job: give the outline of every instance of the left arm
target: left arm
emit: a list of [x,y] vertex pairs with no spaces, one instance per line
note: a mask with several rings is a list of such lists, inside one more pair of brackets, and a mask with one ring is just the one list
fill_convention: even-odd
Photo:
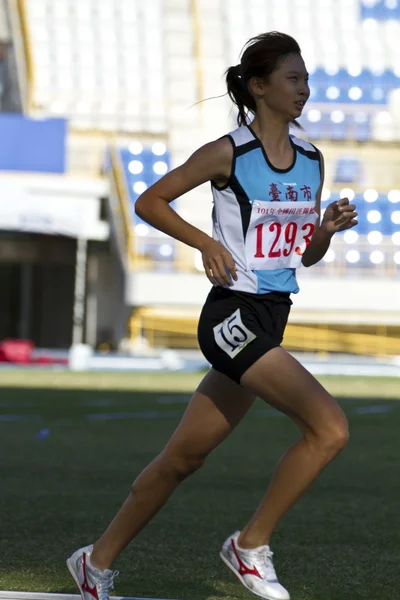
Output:
[[348,199],[344,198],[329,204],[325,211],[322,222],[320,222],[321,208],[321,198],[324,181],[324,160],[321,153],[321,183],[317,193],[315,210],[318,216],[315,226],[315,229],[310,243],[304,252],[302,259],[302,264],[306,267],[312,266],[321,260],[324,256],[329,248],[332,237],[337,232],[352,228],[359,222],[356,219],[355,205],[349,203]]

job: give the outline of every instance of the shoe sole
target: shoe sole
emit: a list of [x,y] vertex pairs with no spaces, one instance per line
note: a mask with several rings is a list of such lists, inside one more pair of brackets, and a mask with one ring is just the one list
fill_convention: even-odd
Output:
[[223,554],[224,553],[220,552],[219,556],[225,564],[236,576],[245,588],[254,595],[258,597],[262,598],[265,600],[276,600],[276,598],[272,598],[271,596],[262,596],[259,594],[253,591],[245,582],[242,577],[233,566],[229,561]]
[[84,594],[80,584],[77,576],[73,567],[72,562],[70,558],[69,557],[66,561],[66,565],[78,588],[82,598],[82,600],[85,600]]

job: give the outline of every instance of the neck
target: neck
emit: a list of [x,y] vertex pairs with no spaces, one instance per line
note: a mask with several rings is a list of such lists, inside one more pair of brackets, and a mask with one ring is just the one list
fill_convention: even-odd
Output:
[[273,114],[258,113],[251,124],[251,128],[263,144],[267,147],[271,147],[277,149],[285,149],[290,144],[289,139],[289,123],[278,118]]

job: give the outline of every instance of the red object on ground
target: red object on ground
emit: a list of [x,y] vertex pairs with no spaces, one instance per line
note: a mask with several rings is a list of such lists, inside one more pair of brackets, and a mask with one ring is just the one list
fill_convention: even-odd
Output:
[[31,357],[34,346],[33,342],[29,340],[8,339],[0,342],[0,362],[9,362],[19,364],[29,364],[31,361]]
[[38,357],[33,357],[30,362],[35,365],[47,365],[54,364],[55,362],[55,360],[48,356],[40,356]]

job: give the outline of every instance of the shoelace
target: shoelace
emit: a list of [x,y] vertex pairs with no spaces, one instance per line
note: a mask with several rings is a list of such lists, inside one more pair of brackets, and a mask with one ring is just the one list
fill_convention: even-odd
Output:
[[273,560],[273,552],[266,546],[264,546],[259,549],[259,555],[262,560],[262,563],[265,569],[265,576],[267,580],[273,580],[277,579],[276,573],[274,568],[272,558]]
[[98,590],[99,600],[109,600],[109,590],[114,589],[114,577],[119,575],[119,571],[109,571],[98,577]]
[[273,553],[268,546],[262,546],[251,552],[248,556],[254,559],[262,572],[261,574],[266,580],[271,581],[276,580],[277,576],[272,561],[273,557]]

